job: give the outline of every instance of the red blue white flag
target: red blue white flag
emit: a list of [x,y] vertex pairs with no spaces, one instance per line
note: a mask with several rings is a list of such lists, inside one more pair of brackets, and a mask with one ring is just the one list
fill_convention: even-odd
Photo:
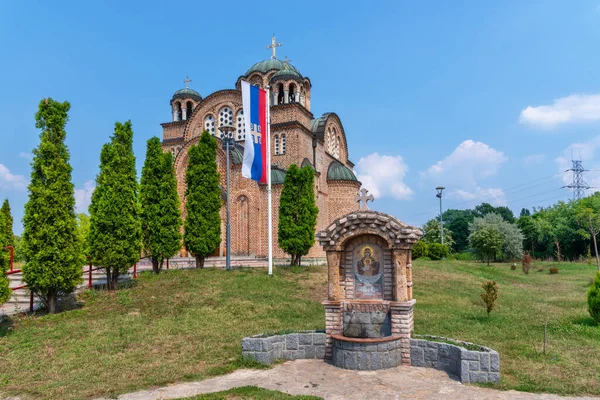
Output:
[[243,110],[244,114],[246,135],[245,136],[245,145],[242,172],[243,176],[266,184],[269,171],[267,155],[268,115],[268,91],[252,85],[247,82],[241,81],[242,92]]

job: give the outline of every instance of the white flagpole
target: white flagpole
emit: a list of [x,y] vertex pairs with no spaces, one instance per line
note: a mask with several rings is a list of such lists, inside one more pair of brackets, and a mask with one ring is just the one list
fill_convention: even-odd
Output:
[[271,174],[271,145],[270,126],[271,122],[270,117],[270,87],[267,85],[267,167],[268,165],[267,178],[268,212],[268,275],[272,275],[273,269],[273,245],[272,208]]

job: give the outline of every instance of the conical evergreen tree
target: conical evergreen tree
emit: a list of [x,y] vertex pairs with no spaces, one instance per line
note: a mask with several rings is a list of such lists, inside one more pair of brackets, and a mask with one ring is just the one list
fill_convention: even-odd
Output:
[[142,173],[140,191],[142,238],[144,254],[151,259],[154,273],[159,273],[162,268],[164,259],[174,256],[181,247],[181,231],[180,204],[177,191],[177,183],[173,163],[173,158],[170,152],[163,153],[160,138],[154,137],[147,141],[146,157]]
[[198,144],[190,147],[188,164],[186,171],[186,218],[184,224],[184,244],[187,250],[195,256],[197,267],[203,268],[205,258],[213,253],[219,246],[221,239],[221,220],[220,216],[221,198],[221,191],[219,185],[219,175],[217,170],[216,155],[217,142],[208,132],[204,130]]
[[135,166],[135,157],[132,150],[133,134],[131,122],[127,121],[123,124],[117,122],[111,141],[103,146],[100,158],[100,171],[96,179],[96,187],[92,195],[90,207],[90,229],[87,243],[92,263],[105,269],[107,276],[107,285],[109,289],[116,289],[119,276],[127,272],[132,265],[139,260],[141,251],[141,233],[139,217],[138,188]]
[[1,208],[1,211],[4,215],[4,220],[6,236],[6,246],[14,246],[15,242],[14,240],[13,227],[13,219],[10,206],[8,199],[5,199]]
[[280,200],[278,238],[279,246],[291,256],[291,265],[300,265],[301,256],[306,255],[314,243],[315,239],[315,230],[318,212],[315,202],[314,191],[314,171],[308,165],[300,169],[293,163],[286,174]]
[[26,263],[23,269],[23,277],[29,288],[43,300],[51,313],[56,312],[56,303],[59,296],[71,293],[82,280],[82,267],[84,263],[78,238],[74,208],[75,204],[74,189],[71,179],[72,168],[69,163],[69,152],[64,142],[66,137],[65,126],[67,122],[70,105],[67,101],[62,103],[49,99],[41,100],[36,116],[36,127],[42,130],[39,147],[34,149],[28,201],[25,206],[23,241],[23,249]]
[[1,304],[8,300],[10,296],[9,280],[5,274],[8,268],[9,264],[9,256],[8,252],[4,249],[7,244],[6,236],[5,231],[5,217],[4,213],[0,212],[0,304]]

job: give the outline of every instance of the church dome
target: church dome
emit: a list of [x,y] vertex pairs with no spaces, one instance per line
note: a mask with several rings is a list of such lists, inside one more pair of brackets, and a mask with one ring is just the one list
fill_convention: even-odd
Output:
[[271,78],[271,82],[274,82],[280,80],[285,80],[294,79],[298,81],[302,81],[303,78],[298,71],[287,66],[285,66],[280,70],[274,74]]
[[358,180],[352,171],[341,163],[337,161],[333,161],[330,165],[327,172],[327,180],[354,181],[358,182]]
[[202,98],[200,94],[196,91],[192,89],[188,88],[184,88],[175,92],[173,96],[173,99],[185,99],[190,98],[198,101],[202,100]]
[[277,59],[268,59],[270,60],[265,60],[257,63],[250,67],[245,74],[246,77],[250,75],[251,73],[256,72],[265,73],[273,70],[280,71],[284,69],[284,65],[287,64],[288,69],[298,76],[302,77],[301,76],[300,72],[291,64],[288,62],[283,62]]
[[271,183],[274,184],[283,184],[285,179],[286,173],[286,171],[278,167],[272,165],[271,170]]

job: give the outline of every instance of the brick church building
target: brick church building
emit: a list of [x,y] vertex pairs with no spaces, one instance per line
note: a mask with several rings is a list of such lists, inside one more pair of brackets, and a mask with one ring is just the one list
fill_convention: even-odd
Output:
[[[349,159],[347,140],[341,120],[333,111],[315,117],[311,111],[311,80],[286,60],[277,60],[275,50],[278,45],[273,39],[271,59],[256,63],[237,79],[234,89],[223,89],[205,96],[188,87],[189,79],[185,81],[186,87],[175,92],[170,102],[172,113],[172,121],[161,124],[163,128],[163,149],[174,154],[179,196],[184,205],[185,176],[189,147],[197,143],[201,134],[205,130],[216,137],[218,143],[217,160],[222,188],[226,187],[225,180],[226,155],[221,145],[222,133],[219,128],[223,126],[234,126],[233,135],[236,143],[230,154],[231,254],[236,255],[267,257],[267,186],[241,176],[241,166],[243,158],[245,131],[240,84],[242,79],[261,87],[271,87],[271,145],[274,258],[288,257],[277,244],[279,201],[286,172],[290,165],[309,166],[315,171],[315,199],[319,210],[316,231],[326,228],[330,222],[351,211],[358,210],[359,206],[355,199],[361,185],[352,171],[354,165]],[[218,255],[225,255],[225,190],[223,189],[222,226],[222,240]],[[316,241],[307,257],[325,257],[322,249]]]

